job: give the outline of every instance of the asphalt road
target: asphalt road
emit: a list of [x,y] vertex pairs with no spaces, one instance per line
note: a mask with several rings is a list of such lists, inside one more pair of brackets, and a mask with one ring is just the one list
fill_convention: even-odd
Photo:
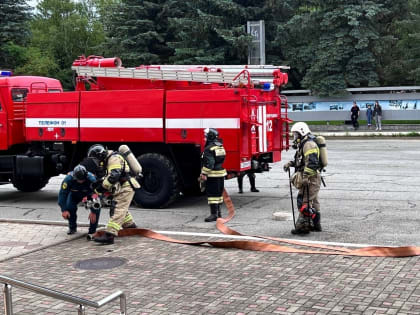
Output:
[[[317,241],[396,246],[411,245],[420,246],[420,198],[419,194],[420,162],[420,140],[408,138],[364,138],[360,139],[328,139],[329,164],[325,177],[327,187],[320,190],[323,232],[302,237],[290,235],[290,231],[293,226],[287,173],[282,170],[283,162],[273,165],[269,173],[257,175],[257,185],[260,193],[250,193],[246,176],[244,180],[244,194],[238,194],[236,179],[226,181],[226,186],[236,208],[236,215],[228,225],[243,234],[272,236],[286,238],[296,238]],[[131,207],[131,211],[138,225],[142,227],[162,231],[180,231],[210,233],[218,233],[214,223],[206,223],[202,220],[209,214],[206,198],[202,197],[182,198],[167,209],[146,209]],[[22,193],[17,191],[10,185],[0,186],[0,218],[17,219],[62,221],[57,202],[57,194],[62,177],[56,177],[41,191],[34,193]],[[279,211],[289,215],[291,219],[284,221],[272,220],[272,214]],[[79,222],[87,222],[88,212],[80,206],[79,211]],[[102,213],[100,223],[106,223],[109,209],[105,208]],[[283,153],[283,161],[291,160],[294,150]]]

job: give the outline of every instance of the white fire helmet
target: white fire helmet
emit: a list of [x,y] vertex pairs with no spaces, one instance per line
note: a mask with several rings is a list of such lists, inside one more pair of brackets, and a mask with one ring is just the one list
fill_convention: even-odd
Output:
[[312,133],[311,132],[307,124],[303,122],[297,122],[292,126],[291,131],[292,133],[296,133],[295,132],[301,135],[301,137],[304,137],[310,133]]

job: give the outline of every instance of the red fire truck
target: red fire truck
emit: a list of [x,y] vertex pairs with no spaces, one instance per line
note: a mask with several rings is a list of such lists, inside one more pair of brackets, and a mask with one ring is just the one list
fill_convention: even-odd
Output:
[[165,207],[175,200],[178,195],[197,191],[200,168],[200,154],[204,145],[203,129],[211,127],[218,129],[227,152],[224,166],[229,173],[228,177],[234,177],[243,172],[261,172],[269,170],[269,163],[280,161],[282,150],[289,148],[288,135],[287,99],[279,94],[280,87],[288,82],[282,66],[196,66],[157,65],[132,68],[122,68],[120,58],[86,57],[82,56],[72,64],[76,75],[76,91],[63,93],[60,83],[55,79],[36,77],[0,77],[0,183],[13,183],[16,188],[22,191],[36,191],[44,187],[51,177],[68,172],[85,157],[88,147],[96,143],[104,144],[110,149],[116,149],[123,143],[128,145],[143,167],[144,185],[136,194],[135,202],[144,207]]

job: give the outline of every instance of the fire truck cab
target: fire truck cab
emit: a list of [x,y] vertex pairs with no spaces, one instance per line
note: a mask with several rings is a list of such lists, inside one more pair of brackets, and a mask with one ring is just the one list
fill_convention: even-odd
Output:
[[[28,93],[59,93],[63,91],[61,84],[58,80],[49,78],[33,76],[12,76],[11,71],[0,71],[0,184],[11,183],[18,189],[22,191],[36,191],[44,187],[50,177],[60,174],[52,167],[50,168],[44,163],[42,151],[39,156],[33,146],[27,142],[25,132],[25,122],[26,106],[25,101]],[[32,159],[28,160],[29,155]]]

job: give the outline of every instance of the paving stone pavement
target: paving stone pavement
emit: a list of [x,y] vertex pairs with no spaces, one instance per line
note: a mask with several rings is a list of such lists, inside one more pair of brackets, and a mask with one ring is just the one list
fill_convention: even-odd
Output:
[[[402,258],[377,258],[257,252],[173,244],[139,237],[118,238],[114,245],[102,246],[88,241],[79,233],[69,239],[64,226],[0,223],[1,241],[0,249],[9,248],[7,253],[13,253],[13,247],[19,247],[20,255],[24,250],[29,253],[18,256],[9,255],[9,259],[0,262],[0,274],[6,276],[95,301],[99,300],[119,289],[127,293],[127,314],[348,314],[420,314],[420,257]],[[76,314],[78,308],[74,305],[13,287],[13,314]],[[76,263],[87,259],[124,257],[126,264],[112,269],[94,270],[77,269]],[[97,310],[87,307],[86,314],[119,314],[118,302],[114,301]],[[16,234],[21,235],[15,243],[11,243]],[[53,238],[56,242],[47,246]],[[0,309],[5,308],[0,300]]]
[[[81,237],[81,234],[69,235],[66,234],[68,227],[62,224],[53,225],[41,224],[28,224],[20,223],[0,222],[0,235],[2,236],[0,240],[0,261],[48,246]],[[87,228],[82,228],[78,227],[79,231],[87,233]]]

